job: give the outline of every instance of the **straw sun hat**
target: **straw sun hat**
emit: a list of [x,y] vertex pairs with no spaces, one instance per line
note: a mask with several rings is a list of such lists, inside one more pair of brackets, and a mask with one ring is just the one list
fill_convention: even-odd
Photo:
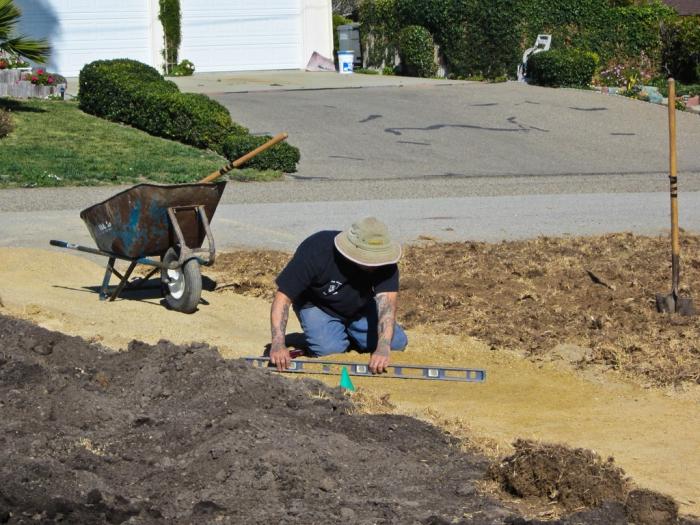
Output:
[[400,244],[391,240],[386,225],[374,217],[366,217],[352,224],[350,228],[338,234],[335,238],[335,245],[338,251],[346,258],[358,264],[371,267],[392,264],[396,263],[401,257],[402,251]]

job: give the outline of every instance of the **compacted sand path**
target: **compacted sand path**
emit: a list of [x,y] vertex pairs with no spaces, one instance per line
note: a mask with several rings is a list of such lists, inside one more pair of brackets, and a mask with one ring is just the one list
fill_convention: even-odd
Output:
[[[697,396],[647,390],[624,382],[609,374],[588,376],[551,363],[533,363],[511,353],[490,351],[473,339],[438,335],[423,331],[410,331],[411,343],[406,353],[396,357],[394,361],[409,364],[436,364],[485,368],[489,376],[484,384],[464,384],[356,378],[355,384],[382,394],[388,393],[400,412],[420,415],[429,409],[446,417],[458,417],[467,422],[477,436],[490,438],[504,448],[517,437],[538,439],[594,449],[603,456],[612,456],[639,485],[671,495],[680,503],[682,513],[700,514],[700,414]],[[98,341],[113,348],[124,348],[134,338],[153,344],[162,338],[178,343],[205,341],[218,347],[225,358],[261,354],[269,338],[268,304],[262,300],[231,294],[203,293],[206,303],[192,316],[165,310],[156,294],[147,292],[138,299],[119,300],[113,303],[98,302],[94,287],[101,282],[103,268],[91,260],[62,251],[0,248],[0,313],[31,320],[44,327]],[[347,360],[365,360],[363,356],[349,354]],[[330,384],[337,383],[337,377],[323,377]],[[290,322],[290,331],[299,330],[295,322]]]

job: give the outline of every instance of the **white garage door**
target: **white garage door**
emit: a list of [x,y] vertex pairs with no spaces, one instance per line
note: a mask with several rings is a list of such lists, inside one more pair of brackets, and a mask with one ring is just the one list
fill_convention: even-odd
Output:
[[16,0],[15,4],[22,10],[22,15],[20,27],[21,32],[36,37],[48,38],[53,50],[48,69],[66,76],[77,76],[83,65],[98,59],[131,58],[148,64],[152,63],[149,0],[121,0],[117,2],[102,0]]
[[301,0],[213,0],[205,2],[198,0],[181,0],[182,20],[182,43],[178,58],[192,60],[198,72],[279,69],[298,69],[302,67],[302,37]]

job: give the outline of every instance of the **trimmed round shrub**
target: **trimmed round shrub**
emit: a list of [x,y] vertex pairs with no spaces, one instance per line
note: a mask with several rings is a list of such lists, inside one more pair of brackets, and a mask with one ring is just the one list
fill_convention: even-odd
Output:
[[218,151],[226,137],[233,133],[244,134],[248,132],[246,128],[232,122],[229,111],[222,105],[204,95],[180,92],[176,84],[163,78],[153,67],[128,59],[94,61],[82,68],[79,78],[79,96],[80,108],[86,112],[110,120],[124,123],[152,134],[201,148],[207,148]]
[[[255,157],[241,167],[244,168],[252,168],[262,170],[278,170],[287,173],[291,173],[296,172],[296,165],[300,159],[300,154],[297,148],[285,142],[281,142]],[[230,160],[236,160],[271,139],[270,136],[236,135],[230,135],[224,141],[221,148],[218,152]]]
[[149,88],[161,93],[175,93],[179,92],[177,85],[170,81],[166,81],[163,77],[155,68],[131,59],[118,59],[114,60],[98,60],[85,65],[79,73],[79,106],[84,112],[112,120],[129,123],[128,118],[134,111],[135,107],[128,107],[138,98],[136,92]]
[[0,138],[3,138],[10,134],[14,129],[14,123],[11,114],[3,109],[0,109]]
[[566,48],[552,50],[535,54],[528,59],[526,75],[529,81],[535,84],[546,86],[586,86],[590,84],[598,66],[599,58],[595,53],[576,49]]
[[437,66],[435,62],[435,46],[433,38],[429,31],[422,26],[412,25],[404,28],[399,32],[398,41],[399,54],[401,59],[401,64],[402,72],[408,76],[425,77],[431,77],[436,75],[437,71]]

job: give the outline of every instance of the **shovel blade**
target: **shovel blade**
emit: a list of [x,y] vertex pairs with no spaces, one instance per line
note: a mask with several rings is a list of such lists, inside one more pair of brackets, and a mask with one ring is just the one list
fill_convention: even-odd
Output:
[[693,316],[697,314],[692,298],[682,297],[678,297],[672,293],[667,295],[661,294],[656,294],[656,308],[658,313],[678,313],[684,316]]
[[657,312],[662,313],[675,313],[676,309],[676,302],[673,294],[663,295],[665,294],[656,294],[656,306]]
[[676,301],[676,312],[683,316],[693,316],[697,314],[695,307],[691,298],[679,297]]

